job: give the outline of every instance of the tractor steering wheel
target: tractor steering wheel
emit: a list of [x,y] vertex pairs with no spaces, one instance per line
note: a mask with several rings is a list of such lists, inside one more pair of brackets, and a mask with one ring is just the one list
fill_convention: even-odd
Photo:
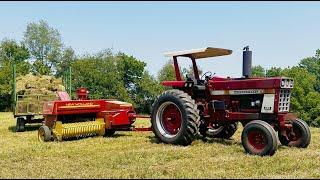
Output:
[[[208,71],[201,76],[201,80],[206,80],[211,79],[212,73],[213,72]],[[202,78],[205,77],[205,79]],[[207,74],[208,74],[208,75],[207,76]]]

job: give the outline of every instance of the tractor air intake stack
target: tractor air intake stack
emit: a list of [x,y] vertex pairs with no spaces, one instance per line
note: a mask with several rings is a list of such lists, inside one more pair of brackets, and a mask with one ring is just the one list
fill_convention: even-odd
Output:
[[252,51],[249,51],[249,46],[245,46],[247,47],[244,47],[243,56],[243,70],[242,72],[244,73],[242,73],[245,78],[246,78],[250,77],[252,73],[251,72],[252,56]]

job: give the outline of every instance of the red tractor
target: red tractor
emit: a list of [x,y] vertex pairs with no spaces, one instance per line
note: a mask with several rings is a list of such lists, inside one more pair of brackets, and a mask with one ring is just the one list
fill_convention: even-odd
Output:
[[[289,112],[291,91],[293,87],[293,79],[285,77],[262,77],[257,78],[251,77],[251,71],[252,53],[247,45],[243,50],[243,77],[239,78],[226,78],[215,76],[210,72],[205,72],[200,79],[196,61],[198,59],[227,55],[231,54],[232,50],[209,47],[205,48],[169,53],[165,54],[173,58],[176,80],[161,82],[164,86],[173,88],[162,93],[153,104],[151,118],[152,130],[157,138],[161,141],[165,143],[181,145],[190,145],[198,134],[203,137],[228,139],[235,133],[240,122],[244,128],[241,137],[241,141],[244,148],[247,153],[261,156],[274,154],[278,147],[278,138],[282,145],[306,148],[310,143],[311,136],[309,127],[304,121],[300,119],[293,113]],[[186,57],[191,59],[194,73],[194,78],[188,77],[183,80],[180,73],[178,64],[177,57]]]

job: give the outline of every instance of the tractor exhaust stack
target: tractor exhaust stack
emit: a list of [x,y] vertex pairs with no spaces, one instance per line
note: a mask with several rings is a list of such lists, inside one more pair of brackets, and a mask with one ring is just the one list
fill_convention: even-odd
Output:
[[245,78],[249,78],[251,76],[252,72],[251,68],[252,64],[252,51],[249,51],[249,46],[247,46],[243,48],[244,52],[243,50],[243,69],[242,74]]

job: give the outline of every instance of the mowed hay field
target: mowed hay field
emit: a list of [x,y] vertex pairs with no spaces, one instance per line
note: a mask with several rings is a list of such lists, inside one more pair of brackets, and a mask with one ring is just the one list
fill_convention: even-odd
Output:
[[0,178],[320,178],[320,129],[314,128],[311,129],[312,137],[312,141],[309,147],[305,149],[292,148],[281,146],[273,157],[263,157],[246,155],[240,143],[240,137],[242,128],[239,124],[239,129],[232,140],[211,140],[204,142],[199,139],[194,141],[192,145],[185,147],[163,144],[156,141],[152,132],[117,132],[115,136],[110,138],[98,137],[93,137],[70,141],[42,143],[38,142],[37,137],[37,130],[39,126],[28,126],[26,132],[18,133],[14,132],[15,121],[11,113],[0,113]]

